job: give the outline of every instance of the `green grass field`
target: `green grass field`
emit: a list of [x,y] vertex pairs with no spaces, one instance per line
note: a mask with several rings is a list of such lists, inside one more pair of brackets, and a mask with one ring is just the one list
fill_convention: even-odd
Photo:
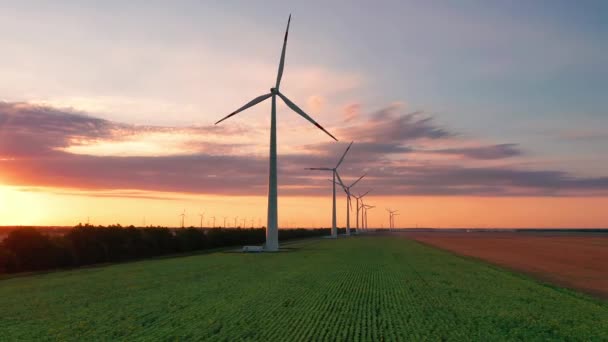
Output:
[[292,244],[289,252],[274,254],[245,254],[224,252],[138,262],[0,280],[0,340],[194,340],[275,340],[279,341],[306,340],[392,341],[399,340],[485,340],[608,340],[608,303],[567,290],[549,286],[477,261],[458,257],[409,240],[383,237],[358,237],[349,239],[304,241]]

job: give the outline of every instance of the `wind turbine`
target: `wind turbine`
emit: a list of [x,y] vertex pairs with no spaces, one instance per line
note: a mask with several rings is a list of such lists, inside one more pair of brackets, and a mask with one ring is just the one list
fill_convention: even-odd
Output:
[[393,216],[399,211],[397,210],[392,210],[387,208],[386,210],[389,212],[389,231],[393,231],[392,230],[394,227],[394,221]]
[[279,247],[278,234],[278,219],[277,196],[277,163],[276,120],[276,97],[279,96],[288,107],[323,131],[336,141],[338,140],[327,131],[294,103],[279,91],[284,67],[286,47],[291,16],[289,17],[280,59],[277,77],[275,86],[271,88],[269,93],[257,97],[238,109],[217,122],[217,124],[242,111],[264,101],[272,97],[271,112],[270,147],[269,168],[269,181],[267,223],[265,250],[270,251],[278,251]]
[[336,176],[339,180],[341,178],[337,172],[338,168],[343,161],[346,155],[353,143],[352,141],[348,146],[340,159],[337,164],[334,168],[306,168],[307,170],[326,171],[331,171],[333,175],[333,181],[332,179],[333,187],[333,192],[332,213],[332,223],[331,236],[336,239],[337,235],[336,214]]
[[368,209],[372,209],[376,207],[375,206],[367,205],[363,205],[364,211],[364,225],[366,230],[368,229],[367,212]]
[[350,189],[355,185],[363,178],[367,175],[365,174],[359,178],[348,186],[347,186],[343,183],[339,177],[338,178],[339,182],[341,186],[345,192],[347,197],[347,206],[346,210],[347,210],[346,231],[346,235],[350,237],[350,208],[352,207],[351,200],[351,194]]
[[214,216],[211,218],[213,219],[213,223],[212,228],[216,228],[215,224],[216,220],[216,217]]
[[182,214],[181,214],[177,216],[181,216],[181,228],[184,228],[185,211],[185,210],[186,209],[184,209]]
[[363,200],[363,196],[360,196],[361,205],[360,207],[362,212],[361,215],[361,225],[364,230],[368,230],[367,229],[366,214],[367,216],[366,210],[369,206],[365,204]]
[[227,217],[223,217],[224,221],[224,228],[226,228],[226,221]]
[[393,223],[392,221],[393,225],[393,229],[395,229],[395,218],[394,218],[395,216],[399,216],[401,214],[394,213],[393,215]]
[[366,196],[371,190],[366,191],[362,196],[359,192],[359,195],[353,195],[354,198],[355,196],[356,202],[356,228],[357,234],[359,231],[359,227],[360,229],[359,222],[359,216],[361,207],[360,206],[359,202],[361,201],[361,203],[363,202],[362,200],[364,196]]
[[202,213],[198,215],[200,218],[200,228],[204,228],[203,227],[204,213]]
[[237,215],[234,219],[234,227],[237,228],[237,223],[238,217]]

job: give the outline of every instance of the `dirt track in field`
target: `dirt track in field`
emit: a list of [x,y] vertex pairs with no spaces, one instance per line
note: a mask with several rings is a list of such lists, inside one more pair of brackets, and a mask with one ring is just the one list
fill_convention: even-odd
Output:
[[592,294],[603,298],[608,299],[608,234],[572,233],[545,233],[469,232],[409,232],[403,234],[409,238],[459,254],[482,259],[494,264],[525,273],[546,281]]

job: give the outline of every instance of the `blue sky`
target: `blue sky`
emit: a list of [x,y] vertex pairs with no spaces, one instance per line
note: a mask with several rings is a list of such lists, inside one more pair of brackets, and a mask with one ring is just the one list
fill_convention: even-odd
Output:
[[353,1],[268,1],[263,4],[245,1],[168,2],[162,1],[102,2],[84,1],[30,2],[0,3],[0,30],[5,33],[0,69],[6,81],[0,87],[0,98],[6,101],[40,102],[82,110],[101,117],[123,122],[171,125],[209,124],[240,102],[266,90],[274,75],[287,13],[294,15],[287,57],[285,89],[295,89],[294,97],[318,95],[324,105],[317,115],[331,126],[333,112],[350,103],[358,103],[367,114],[394,102],[404,103],[408,111],[424,111],[455,132],[483,140],[518,144],[539,163],[553,164],[557,168],[595,176],[608,173],[605,149],[608,120],[606,92],[608,87],[606,2],[600,1],[519,1],[515,2],[491,1],[383,1],[379,2]]

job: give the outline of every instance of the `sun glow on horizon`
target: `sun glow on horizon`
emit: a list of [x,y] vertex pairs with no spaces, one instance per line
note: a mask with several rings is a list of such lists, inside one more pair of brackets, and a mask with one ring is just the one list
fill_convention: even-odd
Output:
[[[198,227],[200,222],[199,214],[204,214],[203,226],[210,226],[214,215],[216,226],[223,226],[225,216],[228,228],[234,226],[234,218],[238,217],[238,225],[242,227],[242,220],[246,218],[246,227],[250,226],[253,219],[254,226],[265,225],[266,215],[266,196],[221,196],[133,190],[87,190],[55,188],[0,186],[0,225],[72,226],[90,220],[91,224],[102,225],[116,224],[141,226],[145,224],[178,227],[180,213],[186,209],[186,225]],[[373,203],[377,208],[368,211],[370,227],[388,227],[387,207],[400,210],[401,216],[396,217],[396,226],[406,228],[422,227],[453,228],[603,228],[608,227],[608,214],[604,209],[608,204],[608,197],[575,197],[555,198],[533,197],[512,197],[496,198],[449,196],[443,197],[369,196],[368,203]],[[281,228],[310,227],[329,227],[331,222],[331,194],[328,185],[328,195],[311,197],[285,196],[279,197],[279,222]],[[338,198],[338,226],[345,227],[345,198],[340,194]],[[356,226],[356,210],[351,211],[351,228]]]

